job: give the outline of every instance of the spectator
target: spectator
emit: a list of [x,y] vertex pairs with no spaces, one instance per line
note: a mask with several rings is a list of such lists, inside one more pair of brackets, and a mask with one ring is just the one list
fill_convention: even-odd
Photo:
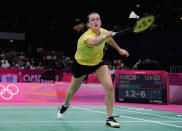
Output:
[[1,61],[1,68],[9,68],[10,66],[9,62],[8,61],[5,56],[4,56],[2,60]]

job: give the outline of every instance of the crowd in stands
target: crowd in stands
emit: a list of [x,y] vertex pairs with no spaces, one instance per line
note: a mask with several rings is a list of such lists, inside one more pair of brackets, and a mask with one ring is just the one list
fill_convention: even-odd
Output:
[[[63,52],[58,49],[44,48],[40,48],[42,47],[36,49],[36,54],[30,57],[27,52],[23,51],[19,51],[14,49],[6,49],[0,48],[0,67],[3,68],[8,68],[27,69],[60,69],[69,70],[71,69],[72,59],[72,58],[68,56]],[[116,60],[109,60],[108,63],[109,68],[111,72],[117,69],[118,70],[125,69],[125,66],[122,60],[118,60],[114,59]]]
[[3,68],[9,68],[28,69],[50,69],[48,68],[57,69],[61,69],[68,68],[68,65],[69,67],[71,61],[70,57],[66,56],[64,53],[59,50],[55,50],[49,48],[47,49],[41,48],[37,48],[36,54],[30,57],[29,56],[26,51],[11,50],[13,49],[7,50],[9,49],[4,49],[0,48],[0,67]]

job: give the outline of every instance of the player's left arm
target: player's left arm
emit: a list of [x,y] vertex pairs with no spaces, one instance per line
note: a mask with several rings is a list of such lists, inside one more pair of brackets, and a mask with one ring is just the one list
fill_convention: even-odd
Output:
[[129,55],[128,51],[125,50],[119,47],[118,45],[112,37],[110,37],[108,43],[109,41],[109,45],[110,45],[117,50],[120,55],[125,55],[127,58]]

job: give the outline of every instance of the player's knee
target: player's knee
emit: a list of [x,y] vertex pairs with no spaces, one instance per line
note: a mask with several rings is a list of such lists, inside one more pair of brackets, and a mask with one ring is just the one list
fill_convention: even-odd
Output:
[[108,92],[113,92],[113,88],[114,87],[110,86],[105,90]]

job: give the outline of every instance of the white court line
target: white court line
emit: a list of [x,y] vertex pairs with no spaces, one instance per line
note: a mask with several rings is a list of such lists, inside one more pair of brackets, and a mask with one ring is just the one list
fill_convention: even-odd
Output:
[[148,115],[160,117],[169,118],[173,119],[182,120],[181,118],[172,117],[168,116],[161,115],[148,113],[141,112],[128,110],[115,108],[113,109],[118,110],[125,111],[135,113]]
[[135,110],[144,110],[144,108],[138,108]]
[[[137,108],[129,107],[131,108],[127,108],[130,109],[135,109]],[[126,109],[125,107],[124,109]]]
[[151,111],[152,109],[141,108],[137,107],[119,107],[119,108],[132,110],[140,110]]
[[[132,117],[120,115],[120,117],[128,118],[142,121],[143,122],[148,122],[158,124],[165,125],[178,128],[182,128],[182,126],[179,126],[165,123],[156,121],[154,121],[143,119]],[[100,111],[92,110],[84,108],[76,107],[74,108],[77,109],[75,108],[79,109],[84,110],[92,112],[95,112],[103,114],[107,114],[107,113]],[[112,115],[117,115],[115,114],[114,114]]]
[[[47,123],[45,124],[50,123],[70,123],[68,122],[73,123],[98,123],[98,122],[102,123],[106,121],[62,121],[58,120],[56,121],[0,121],[0,124],[4,124],[17,123]],[[140,121],[136,120],[138,121],[119,121],[117,122],[126,123],[136,123],[147,122],[147,123],[150,121],[142,121],[144,120]],[[182,123],[182,121],[155,121],[158,122],[164,122],[175,123],[173,122],[178,123]]]

